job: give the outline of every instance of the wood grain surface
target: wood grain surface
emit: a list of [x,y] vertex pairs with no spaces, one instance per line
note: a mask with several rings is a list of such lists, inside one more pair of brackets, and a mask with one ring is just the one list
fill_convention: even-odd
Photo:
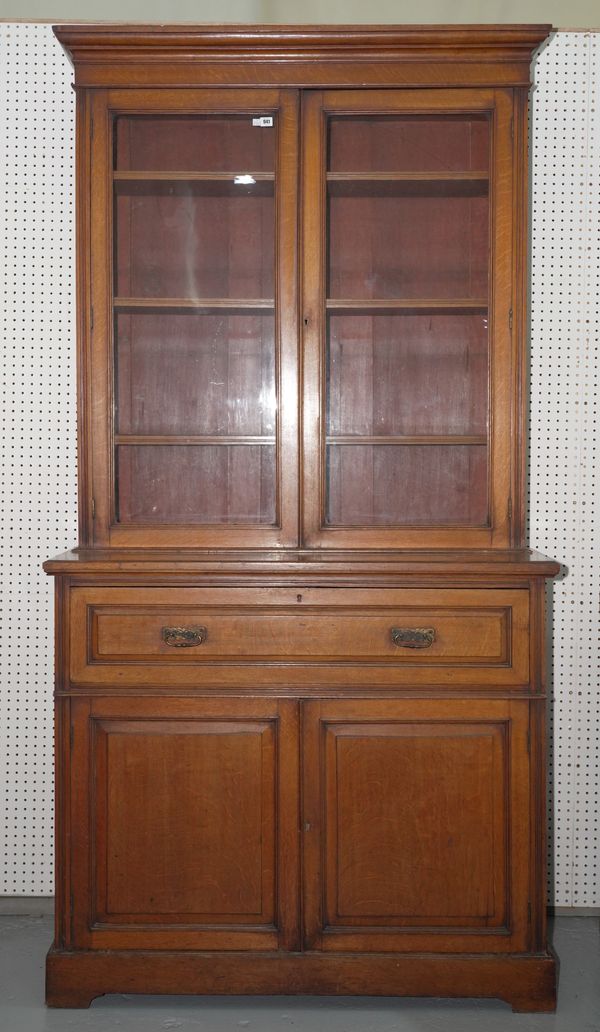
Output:
[[546,686],[544,580],[559,573],[558,564],[525,548],[527,102],[532,54],[550,26],[264,27],[80,25],[55,30],[74,62],[77,103],[78,334],[80,547],[44,564],[56,581],[56,932],[47,961],[47,1003],[80,1008],[102,993],[310,993],[499,997],[518,1010],[550,1011],[556,1001],[556,964],[545,937]]

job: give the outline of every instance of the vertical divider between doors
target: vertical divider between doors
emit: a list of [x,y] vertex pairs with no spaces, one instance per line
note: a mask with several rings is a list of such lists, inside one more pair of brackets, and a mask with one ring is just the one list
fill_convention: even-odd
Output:
[[316,701],[303,702],[302,737],[302,761],[303,765],[302,788],[302,851],[303,865],[302,938],[304,950],[317,950],[321,948],[322,907],[322,884],[321,872],[322,850],[322,817],[321,724],[321,703]]
[[300,738],[301,730],[300,703],[293,699],[278,700],[277,706],[279,729],[277,745],[277,769],[278,795],[277,806],[278,876],[277,880],[279,936],[279,946],[280,950],[295,951],[301,949],[301,885],[300,778]]
[[298,375],[299,335],[298,251],[297,246],[299,215],[299,95],[298,90],[281,90],[280,95],[280,126],[276,181],[277,191],[276,225],[277,239],[275,290],[277,309],[277,336],[279,351],[277,367],[279,405],[280,403],[277,464],[279,471],[279,518],[281,530],[281,545],[291,547],[297,546],[299,539],[299,382]]
[[301,197],[302,219],[302,356],[303,388],[302,541],[307,546],[318,544],[323,500],[322,441],[322,412],[323,400],[322,348],[324,297],[325,230],[325,184],[324,173],[326,166],[325,141],[321,92],[309,92],[303,97],[302,118],[302,174]]

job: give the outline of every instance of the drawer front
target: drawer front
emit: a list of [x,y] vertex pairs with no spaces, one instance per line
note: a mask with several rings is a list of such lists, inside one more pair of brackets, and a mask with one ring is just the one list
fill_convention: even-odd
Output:
[[74,587],[70,599],[70,677],[75,683],[113,685],[197,685],[242,686],[337,685],[341,686],[426,684],[497,685],[525,684],[529,678],[529,598],[527,590],[445,589],[295,589]]

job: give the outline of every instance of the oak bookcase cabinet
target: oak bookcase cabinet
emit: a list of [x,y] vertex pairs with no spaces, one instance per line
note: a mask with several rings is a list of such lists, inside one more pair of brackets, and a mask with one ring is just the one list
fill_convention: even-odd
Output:
[[549,26],[263,28],[71,26],[55,30],[73,59],[77,92],[80,548],[45,564],[56,579],[57,936],[48,957],[47,998],[52,1006],[85,1006],[99,993],[329,993],[500,997],[519,1010],[551,1010],[555,999],[555,963],[545,931],[545,790],[544,579],[557,574],[557,564],[528,550],[524,543],[527,107],[532,53],[548,34]]

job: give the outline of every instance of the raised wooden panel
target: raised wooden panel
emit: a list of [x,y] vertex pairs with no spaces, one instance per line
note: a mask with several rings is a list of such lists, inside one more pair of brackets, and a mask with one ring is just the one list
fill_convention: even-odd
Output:
[[99,858],[107,862],[98,881],[97,920],[110,922],[164,920],[166,916],[200,914],[205,921],[273,924],[274,911],[274,746],[272,725],[255,722],[99,721],[95,728],[98,824],[106,830],[105,849],[99,841]]
[[[274,948],[288,936],[297,916],[286,911],[286,896],[294,900],[294,864],[282,871],[280,835],[295,838],[297,825],[297,741],[293,743],[296,714],[294,705],[207,701],[203,705],[180,701],[161,708],[147,701],[98,700],[76,705],[74,778],[83,780],[75,792],[74,833],[79,845],[74,856],[75,881],[89,883],[85,892],[78,891],[75,900],[76,941],[79,946],[168,948],[176,942],[183,947],[231,949]],[[94,843],[91,855],[85,844]]]
[[468,925],[486,927],[504,925],[505,872],[494,853],[496,847],[502,856],[506,846],[504,793],[494,808],[495,789],[501,784],[506,764],[505,727],[499,724],[410,723],[398,725],[391,723],[326,726],[327,799],[336,799],[337,807],[327,814],[327,836],[330,852],[327,872],[328,925]]
[[307,739],[305,770],[305,844],[306,940],[309,947],[330,950],[412,950],[505,952],[525,947],[527,933],[529,764],[527,750],[528,704],[497,701],[482,703],[342,701],[307,704],[304,727]]
[[287,589],[76,587],[71,590],[71,678],[78,683],[110,685],[156,683],[193,685],[208,679],[227,684],[231,667],[238,684],[256,683],[256,662],[262,663],[260,682],[289,685],[310,677],[324,676],[329,684],[338,665],[342,679],[369,679],[373,683],[407,684],[526,684],[529,678],[528,640],[529,596],[524,590],[390,589],[384,593],[370,589],[308,589],[299,595]]

